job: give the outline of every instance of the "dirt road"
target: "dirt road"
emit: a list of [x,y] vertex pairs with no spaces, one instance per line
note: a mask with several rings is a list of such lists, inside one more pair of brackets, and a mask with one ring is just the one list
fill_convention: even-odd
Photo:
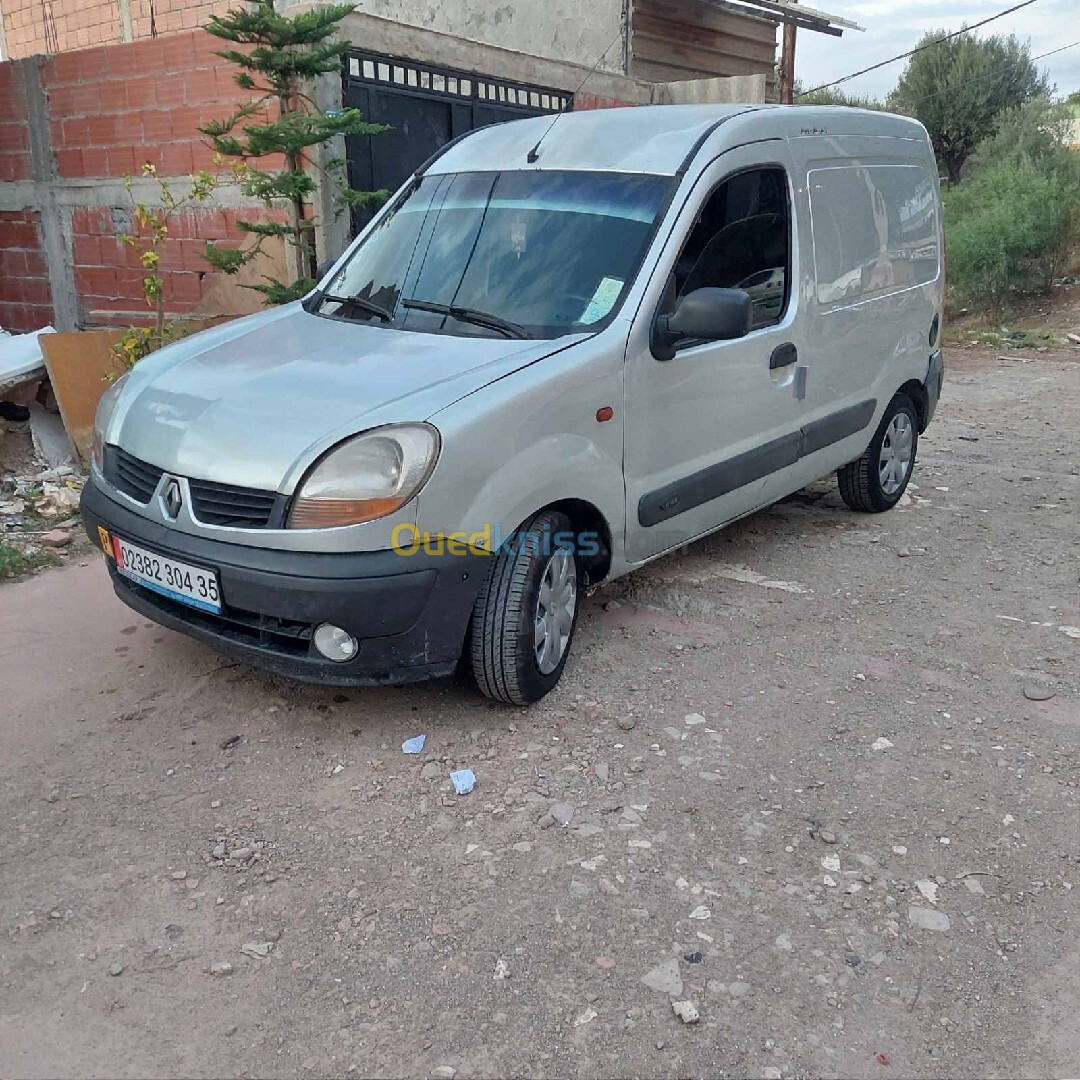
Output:
[[[604,590],[590,600],[562,686],[533,710],[504,710],[457,684],[343,692],[299,687],[229,665],[202,647],[143,622],[114,600],[96,560],[0,588],[0,1076],[133,1077],[449,1076],[1076,1077],[1080,1068],[1080,604],[1076,562],[1080,499],[1080,364],[1074,351],[1019,363],[954,351],[939,418],[922,443],[910,500],[887,516],[852,515],[825,483]],[[451,767],[472,767],[479,783],[470,796],[454,797],[445,778]],[[428,744],[418,759],[402,756],[400,742],[424,732]],[[685,1025],[671,1001],[692,1000],[701,1019]]]

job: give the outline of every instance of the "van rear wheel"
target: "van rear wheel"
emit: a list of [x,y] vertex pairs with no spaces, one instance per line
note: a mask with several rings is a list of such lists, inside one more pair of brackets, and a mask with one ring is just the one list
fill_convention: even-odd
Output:
[[897,394],[886,409],[880,425],[863,455],[840,469],[837,474],[840,493],[848,508],[862,512],[883,512],[892,508],[901,498],[911,477],[918,445],[918,420],[914,404],[906,394]]
[[556,685],[564,669],[576,625],[581,591],[582,569],[573,549],[555,544],[558,534],[571,535],[571,521],[560,511],[549,510],[539,513],[519,529],[508,544],[496,556],[475,603],[471,626],[469,650],[472,671],[481,692],[492,699],[522,706],[538,701]]

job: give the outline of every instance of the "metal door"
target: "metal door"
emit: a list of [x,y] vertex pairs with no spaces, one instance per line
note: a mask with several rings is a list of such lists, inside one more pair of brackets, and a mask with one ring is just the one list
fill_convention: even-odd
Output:
[[[349,185],[359,191],[394,190],[419,166],[446,143],[471,130],[502,121],[571,110],[572,98],[568,93],[370,53],[350,52],[346,60],[344,76],[344,101],[347,107],[358,108],[370,122],[390,125],[391,130],[375,136],[357,136],[346,139]],[[371,211],[359,211],[353,214],[353,230],[359,229],[371,217]]]

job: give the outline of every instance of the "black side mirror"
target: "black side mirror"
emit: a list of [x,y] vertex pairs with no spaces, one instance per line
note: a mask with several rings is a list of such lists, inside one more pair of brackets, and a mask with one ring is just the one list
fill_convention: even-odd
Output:
[[684,340],[727,340],[742,337],[750,332],[752,317],[752,302],[747,292],[737,289],[715,288],[701,288],[688,293],[679,299],[670,313],[657,315],[654,321],[650,338],[651,351],[658,360],[669,360],[674,357],[677,343]]

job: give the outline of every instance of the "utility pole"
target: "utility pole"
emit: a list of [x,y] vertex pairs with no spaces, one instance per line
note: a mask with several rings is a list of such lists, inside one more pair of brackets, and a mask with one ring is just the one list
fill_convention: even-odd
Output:
[[785,22],[783,27],[782,48],[780,71],[780,100],[782,104],[793,104],[793,99],[795,54],[796,40],[796,25],[791,22]]

